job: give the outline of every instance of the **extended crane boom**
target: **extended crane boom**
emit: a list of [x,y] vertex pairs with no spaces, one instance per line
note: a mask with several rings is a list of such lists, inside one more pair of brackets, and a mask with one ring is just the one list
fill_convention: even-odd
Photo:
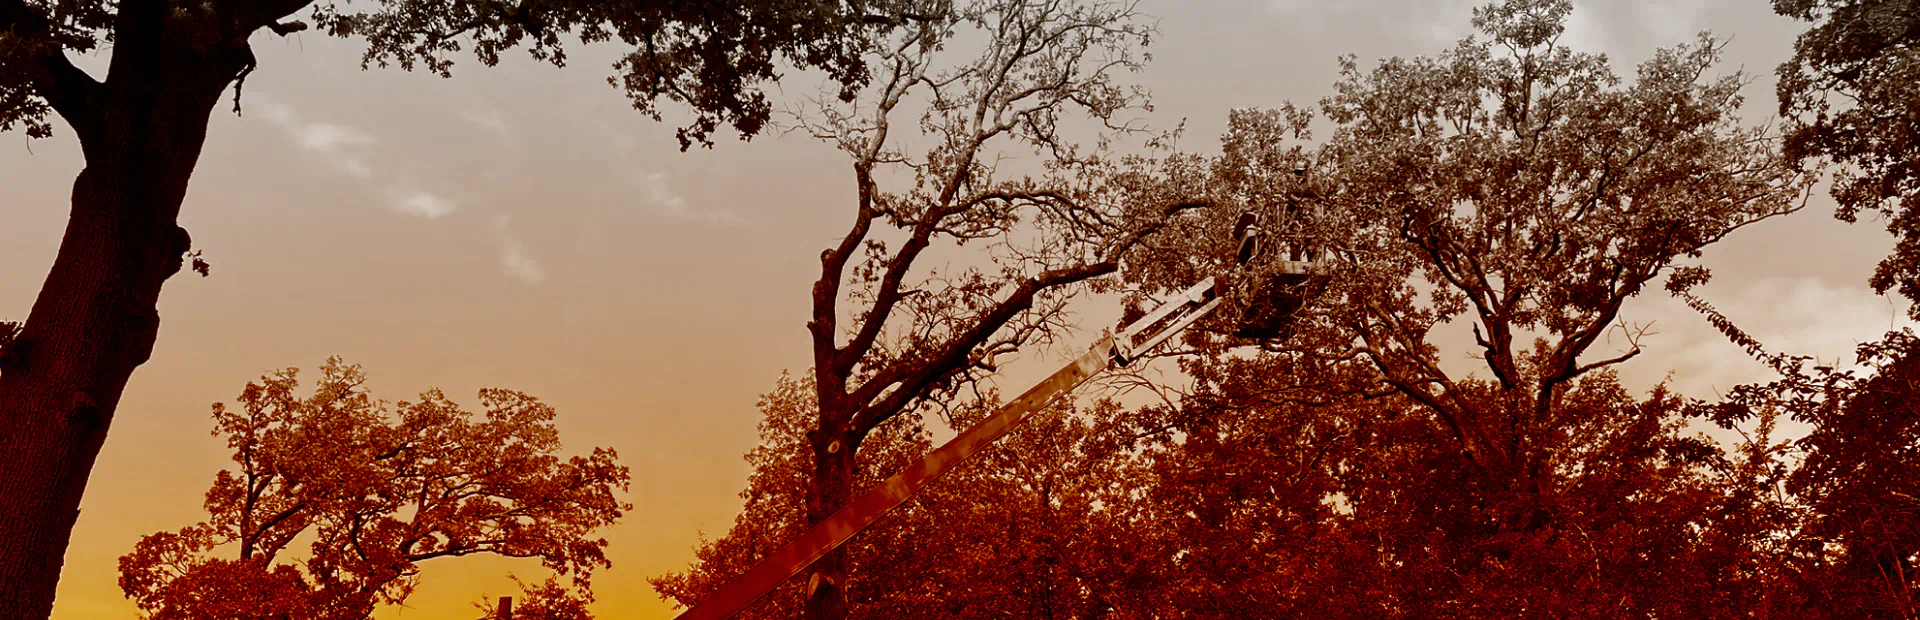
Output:
[[678,617],[678,620],[719,620],[732,617],[915,495],[920,489],[951,470],[1013,429],[1029,416],[1097,374],[1115,366],[1125,366],[1216,309],[1222,301],[1216,294],[1214,278],[1207,278],[1127,326],[1117,334],[1104,333],[1091,349],[1001,408],[998,412],[848,503],[845,507],[766,557],[747,572],[723,585],[720,589]]
[[[1128,365],[1221,306],[1223,294],[1214,277],[1207,277],[1115,333],[1104,333],[1091,349],[979,423],[857,498],[679,616],[677,620],[719,620],[732,617],[900,505],[924,487],[997,440],[1047,404],[1109,368]],[[1290,239],[1270,233],[1268,217],[1253,209],[1240,215],[1232,233],[1239,245],[1236,261],[1242,275],[1255,277],[1236,278],[1235,298],[1240,300],[1239,330],[1234,335],[1246,338],[1285,338],[1291,331],[1293,316],[1314,286],[1327,278],[1299,238],[1294,238],[1286,256],[1271,242],[1286,242]]]

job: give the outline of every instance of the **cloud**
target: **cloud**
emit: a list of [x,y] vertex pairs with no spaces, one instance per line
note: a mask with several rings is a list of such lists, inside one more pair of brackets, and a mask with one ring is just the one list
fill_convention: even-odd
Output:
[[537,261],[532,258],[518,240],[512,237],[508,231],[510,216],[500,215],[494,218],[493,224],[501,242],[501,260],[506,273],[525,283],[532,284],[544,280],[546,274]]
[[[1761,342],[1769,352],[1811,356],[1840,367],[1851,367],[1856,345],[1879,339],[1888,331],[1917,326],[1905,317],[1905,306],[1862,287],[1840,287],[1812,278],[1772,278],[1752,281],[1734,292],[1715,287],[1701,295],[1737,326]],[[1635,300],[1621,317],[1631,323],[1655,323],[1655,335],[1646,340],[1646,359],[1631,361],[1622,374],[1672,373],[1674,385],[1681,393],[1707,398],[1741,384],[1772,380],[1772,373],[1727,340],[1700,315],[1678,300],[1666,295],[1651,295]]]
[[284,126],[290,124],[294,118],[293,110],[284,103],[270,99],[263,99],[260,95],[252,98],[258,100],[250,106],[262,111],[269,120]]
[[[1355,0],[1333,3],[1304,0],[1266,0],[1265,10],[1285,20],[1289,28],[1312,32],[1326,31],[1387,30],[1401,36],[1423,38],[1430,42],[1448,43],[1475,34],[1470,23],[1472,9],[1486,4],[1486,0]],[[1666,45],[1689,41],[1703,23],[1711,4],[1703,0],[1650,0],[1643,2],[1623,3],[1612,0],[1577,0],[1561,43],[1581,52],[1604,52],[1614,48],[1635,49],[1651,44]]]
[[[292,107],[269,96],[256,96],[251,105],[276,126],[300,149],[323,156],[347,174],[364,181],[374,181],[378,171],[366,159],[377,140],[366,132],[344,124],[305,120]],[[383,183],[386,205],[399,213],[430,219],[444,218],[459,210],[459,204],[406,178],[405,171],[387,170],[393,178]],[[524,283],[537,283],[545,280],[546,272],[523,244],[509,233],[509,216],[499,215],[491,222],[498,242],[500,262],[506,274]],[[661,174],[649,178],[648,194],[670,214],[679,217],[717,219],[713,214],[695,214],[683,199],[670,193]],[[496,110],[471,110],[461,115],[462,120],[504,136],[512,130],[506,118]],[[732,216],[721,214],[716,221],[725,221]]]
[[617,127],[603,119],[597,119],[596,122],[599,136],[603,138],[616,153],[624,156],[630,155],[636,150],[637,142],[630,134],[631,130]]
[[301,149],[322,155],[332,164],[352,176],[365,180],[372,179],[375,170],[365,161],[366,149],[377,142],[373,136],[354,127],[333,123],[303,120],[291,107],[268,96],[256,96],[252,107],[260,110],[269,121],[276,125]]
[[671,192],[664,172],[655,172],[646,177],[645,182],[648,193],[649,199],[671,214],[682,216],[688,216],[691,212],[684,198]]
[[1470,8],[1482,4],[1481,0],[1353,0],[1345,2],[1317,2],[1310,0],[1269,0],[1265,3],[1268,12],[1285,19],[1290,28],[1311,32],[1362,29],[1374,31],[1386,30],[1395,35],[1423,37],[1431,41],[1450,42],[1470,33]]
[[371,179],[374,173],[371,167],[366,164],[359,157],[348,157],[343,159],[339,162],[345,171],[354,176],[364,180]]
[[508,273],[526,283],[536,283],[542,281],[545,276],[544,272],[541,268],[524,250],[516,241],[510,239],[503,242],[502,261]]
[[[279,126],[300,149],[321,155],[346,174],[365,181],[372,181],[376,176],[376,169],[368,163],[369,148],[377,143],[375,137],[355,127],[337,123],[305,120],[291,107],[267,96],[256,104],[270,121]],[[436,220],[456,211],[458,206],[452,201],[403,181],[390,183],[386,190],[387,203],[398,212]]]
[[1606,27],[1596,19],[1594,10],[1577,4],[1572,14],[1568,17],[1558,44],[1578,52],[1596,53],[1608,49],[1609,37]]
[[1662,0],[1644,3],[1628,3],[1627,6],[1638,8],[1642,16],[1641,24],[1657,35],[1659,44],[1666,45],[1691,40],[1704,26],[1704,19],[1710,7],[1709,3],[1701,0]]
[[399,211],[406,214],[435,219],[448,215],[457,210],[457,205],[451,201],[427,191],[416,189],[403,189],[397,186],[388,190],[389,203]]
[[510,133],[511,129],[506,118],[500,111],[493,109],[478,109],[468,111],[461,114],[462,119],[474,125],[500,135],[506,135]]
[[671,191],[665,172],[655,172],[644,177],[642,185],[646,192],[647,198],[657,206],[662,214],[675,218],[733,225],[743,224],[744,220],[734,214],[722,211],[702,211],[694,209],[685,198]]
[[369,145],[374,142],[373,137],[355,128],[330,123],[318,122],[292,128],[292,133],[296,142],[301,148],[312,151],[332,152],[342,146],[358,146]]

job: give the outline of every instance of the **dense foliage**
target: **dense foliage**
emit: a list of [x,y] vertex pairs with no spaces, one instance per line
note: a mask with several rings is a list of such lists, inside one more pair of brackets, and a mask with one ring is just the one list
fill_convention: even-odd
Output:
[[206,495],[207,520],[176,530],[147,535],[120,562],[120,586],[150,618],[365,618],[378,605],[403,603],[421,576],[421,565],[440,559],[480,554],[539,559],[546,568],[570,578],[567,587],[553,580],[531,586],[520,615],[539,612],[557,620],[591,602],[590,573],[609,564],[595,532],[614,523],[630,506],[615,495],[627,488],[629,474],[611,449],[595,448],[589,455],[560,458],[554,410],[528,394],[489,388],[478,395],[485,414],[478,419],[436,391],[424,392],[418,402],[384,403],[366,392],[360,368],[329,359],[311,395],[299,397],[295,370],[276,372],[246,386],[234,407],[214,405],[215,434],[227,438],[235,468],[220,471]]
[[[1328,139],[1310,142],[1316,112],[1292,106],[1232,112],[1219,155],[1179,154],[1102,179],[1132,195],[1201,195],[1212,207],[1143,242],[1123,273],[1141,303],[1207,276],[1260,277],[1235,271],[1231,227],[1241,209],[1262,210],[1332,274],[1285,336],[1256,342],[1232,336],[1232,310],[1193,331],[1178,351],[1180,380],[1132,378],[1111,382],[1157,398],[1057,406],[850,544],[848,613],[872,619],[938,609],[941,616],[1087,618],[1915,617],[1914,567],[1920,548],[1920,416],[1920,341],[1904,333],[1861,348],[1859,373],[1814,367],[1765,349],[1693,293],[1710,275],[1695,261],[1704,249],[1750,224],[1798,211],[1814,181],[1781,131],[1739,121],[1741,75],[1714,76],[1722,44],[1711,36],[1657,53],[1625,81],[1600,57],[1559,45],[1571,1],[1507,0],[1473,12],[1480,35],[1432,57],[1386,59],[1370,69],[1349,56],[1320,112],[1332,125]],[[726,536],[702,543],[690,571],[654,580],[664,597],[689,605],[805,527],[796,506],[806,482],[806,386],[785,380],[769,398],[746,509]],[[1620,322],[1620,306],[1639,294],[1675,294],[1783,375],[1779,382],[1744,387],[1715,402],[1691,400],[1660,387],[1639,395],[1620,385],[1614,366],[1641,363],[1643,329]],[[941,419],[958,429],[992,408],[993,398],[957,397],[950,418],[899,416],[872,434],[874,456],[855,460],[863,488],[929,448],[924,426]],[[783,618],[799,607],[798,583],[754,613]],[[1435,332],[1471,328],[1474,350],[1446,349]],[[1804,437],[1782,440],[1775,428],[1787,419],[1812,427]],[[1481,361],[1470,373],[1453,369],[1464,353]],[[1608,332],[1625,335],[1619,350],[1603,350]]]

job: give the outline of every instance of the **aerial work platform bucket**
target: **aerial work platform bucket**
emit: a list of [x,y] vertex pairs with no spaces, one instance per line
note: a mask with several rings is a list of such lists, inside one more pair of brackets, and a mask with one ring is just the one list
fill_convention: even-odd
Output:
[[1327,277],[1317,269],[1317,263],[1302,261],[1276,261],[1259,271],[1243,273],[1240,284],[1235,291],[1241,306],[1240,316],[1234,336],[1251,339],[1282,339],[1291,336],[1297,313],[1310,297],[1324,287]]
[[1312,216],[1310,210],[1289,206],[1283,210],[1271,207],[1250,209],[1241,213],[1234,226],[1233,236],[1239,241],[1231,295],[1240,312],[1233,336],[1251,339],[1284,339],[1291,336],[1296,314],[1310,297],[1324,288],[1327,277],[1320,264],[1314,260],[1314,240],[1301,233],[1302,219]]

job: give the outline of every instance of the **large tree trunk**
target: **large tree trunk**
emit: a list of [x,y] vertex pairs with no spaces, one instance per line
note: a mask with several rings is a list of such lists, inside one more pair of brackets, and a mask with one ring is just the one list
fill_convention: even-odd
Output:
[[55,261],[17,340],[0,357],[0,491],[0,594],[0,618],[44,618],[50,614],[62,564],[85,486],[131,373],[150,357],[158,332],[157,301],[163,282],[179,271],[190,242],[177,217],[214,108],[228,84],[251,59],[243,41],[209,46],[160,45],[161,52],[122,62],[122,49],[87,118],[68,118],[83,147],[86,164],[74,183],[70,219]]
[[[807,514],[809,526],[819,524],[847,505],[853,492],[853,456],[856,446],[842,439],[841,432],[814,433],[812,439],[815,467],[808,487]],[[814,564],[805,589],[806,595],[805,617],[811,620],[842,620],[848,616],[847,596],[847,553],[844,545],[827,554]]]

